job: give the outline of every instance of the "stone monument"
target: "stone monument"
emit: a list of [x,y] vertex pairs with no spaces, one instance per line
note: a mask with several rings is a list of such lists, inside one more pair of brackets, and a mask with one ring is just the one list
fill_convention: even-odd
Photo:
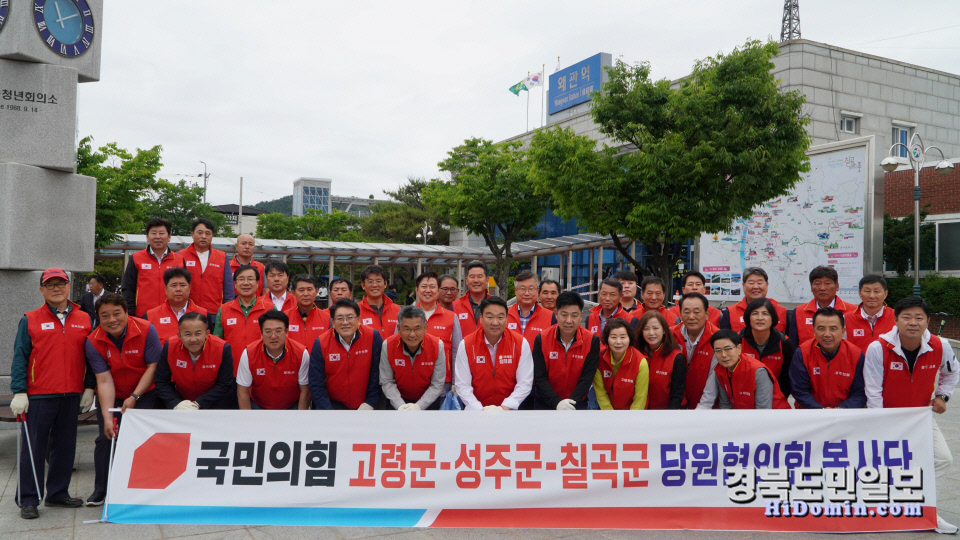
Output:
[[8,388],[17,324],[24,313],[42,304],[39,288],[40,271],[48,267],[60,267],[72,273],[93,271],[96,188],[96,179],[76,174],[76,149],[77,83],[98,81],[100,76],[102,0],[0,0],[0,294],[5,300],[0,319],[0,388]]

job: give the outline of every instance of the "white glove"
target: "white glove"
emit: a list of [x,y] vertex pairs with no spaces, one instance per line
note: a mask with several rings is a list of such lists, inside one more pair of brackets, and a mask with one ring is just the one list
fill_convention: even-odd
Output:
[[405,404],[400,406],[397,410],[402,411],[418,411],[422,410],[420,406],[418,404],[414,403],[408,403],[410,404]]
[[188,400],[183,400],[175,406],[173,410],[199,410],[199,406],[196,402]]
[[356,409],[359,410],[374,410],[374,408],[368,404],[367,403],[363,403]]
[[29,407],[29,401],[27,393],[17,393],[12,400],[10,406],[12,411],[15,415],[19,415],[23,414],[27,412]]
[[486,411],[503,411],[502,407],[493,405],[489,405],[491,406],[486,406],[481,410]]
[[576,410],[576,402],[571,399],[564,399],[559,402],[555,410]]
[[90,411],[94,402],[94,390],[89,388],[88,388],[83,391],[80,402],[80,414],[86,413]]

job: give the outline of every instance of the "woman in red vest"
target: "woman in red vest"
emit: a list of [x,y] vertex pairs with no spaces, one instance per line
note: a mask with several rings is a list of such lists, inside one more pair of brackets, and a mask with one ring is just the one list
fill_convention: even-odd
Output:
[[646,408],[648,395],[649,369],[647,361],[635,347],[635,337],[628,323],[622,319],[610,318],[606,323],[602,336],[603,349],[600,355],[598,370],[594,379],[594,388],[598,404],[602,410],[642,410]]
[[792,391],[790,377],[790,365],[796,349],[796,345],[777,329],[779,318],[777,307],[768,298],[758,298],[749,303],[743,313],[743,319],[747,324],[740,332],[742,354],[750,356],[762,362],[777,381],[784,396],[789,396]]
[[[728,329],[722,329],[714,333],[710,340],[717,362],[706,385],[714,385],[717,391],[720,409],[791,409],[790,405],[782,394],[776,381],[762,362],[750,356],[742,355],[741,340],[737,333]],[[713,405],[713,400],[705,396],[698,405],[697,409],[710,409]]]
[[649,370],[649,379],[647,409],[680,409],[684,396],[687,366],[686,358],[669,328],[668,322],[659,311],[648,311],[641,316],[638,327],[638,349],[647,359]]

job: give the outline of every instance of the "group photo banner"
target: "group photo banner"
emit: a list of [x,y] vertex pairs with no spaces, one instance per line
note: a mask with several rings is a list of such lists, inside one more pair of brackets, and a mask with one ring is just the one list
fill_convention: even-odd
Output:
[[128,410],[119,431],[104,518],[113,523],[436,527],[595,528],[842,532],[928,530],[936,527],[936,493],[930,408],[831,410],[617,411],[390,412],[382,411],[196,411]]

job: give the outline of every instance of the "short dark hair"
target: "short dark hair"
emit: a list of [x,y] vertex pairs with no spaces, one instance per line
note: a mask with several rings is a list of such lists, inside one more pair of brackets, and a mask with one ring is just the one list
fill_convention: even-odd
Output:
[[686,287],[687,281],[690,277],[695,277],[700,279],[703,285],[707,283],[705,276],[701,273],[697,271],[690,271],[685,273],[682,279],[682,287]]
[[678,302],[678,307],[682,312],[682,307],[685,300],[690,299],[695,299],[701,301],[703,305],[705,311],[709,311],[709,302],[705,296],[700,293],[694,292],[689,293],[684,293],[681,297]]
[[184,278],[189,285],[192,281],[192,275],[189,271],[182,267],[171,267],[166,270],[163,274],[163,281],[165,286],[168,285],[171,280],[176,277],[180,277]]
[[197,312],[188,312],[182,316],[178,322],[178,327],[182,325],[184,322],[196,320],[202,322],[205,326],[209,325],[207,316],[205,314]]
[[426,315],[422,308],[414,305],[408,305],[401,308],[398,314],[398,322],[405,319],[421,319],[425,324],[427,320]]
[[845,327],[845,317],[843,312],[833,307],[829,307],[820,308],[815,312],[812,318],[812,322],[815,327],[816,323],[816,319],[819,317],[830,317],[835,316],[839,318],[841,328]]
[[602,280],[601,287],[604,285],[615,288],[618,292],[622,294],[623,289],[622,284],[618,279],[612,278],[607,278]]
[[290,274],[288,265],[281,261],[269,261],[264,267],[264,275],[268,274],[274,270],[281,271],[289,277]]
[[342,278],[334,278],[329,284],[329,286],[332,290],[332,287],[339,283],[343,283],[347,285],[348,289],[352,294],[353,290],[353,286],[352,282],[346,279]]
[[483,314],[488,307],[492,305],[499,306],[503,307],[505,311],[509,311],[506,301],[498,296],[489,296],[480,303],[479,307],[479,311],[481,315]]
[[570,291],[566,291],[559,294],[556,300],[555,310],[559,311],[563,307],[575,305],[582,311],[585,305],[581,296],[577,293]]
[[105,293],[95,304],[95,312],[99,313],[102,306],[107,305],[114,305],[123,307],[124,311],[127,311],[128,307],[126,300],[122,295],[115,293]]
[[762,307],[766,308],[771,316],[771,328],[776,326],[779,322],[779,317],[773,304],[769,299],[761,297],[751,301],[746,307],[743,313],[743,321],[746,327],[751,327],[749,322],[752,312]]
[[918,296],[908,296],[898,301],[894,307],[895,318],[899,316],[900,313],[906,309],[917,307],[922,308],[928,318],[930,315],[930,309],[929,304]]
[[612,318],[607,320],[606,324],[602,332],[602,336],[601,340],[604,345],[608,344],[609,335],[613,329],[622,328],[626,330],[629,338],[629,346],[634,347],[636,343],[636,334],[631,327],[624,319]]
[[666,292],[666,287],[663,280],[656,276],[648,276],[643,279],[640,286],[641,292],[644,292],[649,285],[659,285],[664,293]]
[[236,281],[238,276],[244,271],[248,270],[252,270],[254,273],[258,282],[261,277],[259,272],[257,268],[251,265],[242,265],[237,268],[233,275],[233,280]]
[[437,280],[438,286],[439,286],[440,279],[437,273],[432,271],[426,271],[417,276],[415,280],[415,285],[418,287],[421,282],[425,279],[433,279]]
[[836,283],[839,283],[839,279],[838,272],[833,267],[820,265],[810,271],[808,278],[811,286],[816,279],[825,278],[830,279]]
[[145,225],[144,230],[145,234],[149,233],[150,230],[156,227],[164,227],[169,235],[171,234],[172,228],[172,222],[164,218],[158,217],[153,217],[148,220]]
[[203,217],[195,219],[192,223],[191,229],[191,233],[194,232],[199,225],[203,225],[210,229],[215,235],[216,229],[211,220]]
[[95,280],[102,286],[106,285],[105,284],[105,278],[102,274],[96,273],[94,273],[88,277],[88,282],[91,278]]
[[276,309],[272,309],[261,315],[258,321],[259,325],[262,329],[265,323],[270,320],[275,320],[279,321],[283,323],[285,329],[289,328],[289,317],[284,313]]
[[613,277],[622,281],[626,280],[627,281],[638,282],[639,280],[637,275],[635,272],[628,270],[618,271]]
[[478,260],[472,260],[467,266],[465,271],[468,275],[470,271],[475,268],[479,268],[483,269],[485,275],[487,275],[487,268],[486,264]]
[[663,352],[666,353],[680,348],[677,343],[666,319],[659,311],[653,310],[644,313],[640,318],[636,329],[637,335],[637,348],[648,357],[654,354],[649,345],[642,336],[643,329],[648,324],[651,319],[656,319],[662,327],[664,334],[660,345],[664,347]]
[[534,279],[539,281],[537,274],[530,270],[523,270],[516,275],[513,282],[525,281],[530,279]]
[[551,279],[544,279],[539,283],[538,292],[542,292],[545,285],[551,284],[556,286],[558,293],[561,289],[559,282],[555,280]]
[[765,282],[769,282],[769,277],[765,270],[759,267],[749,267],[744,270],[742,277],[742,281],[745,282],[750,276],[755,275],[762,277]]
[[298,282],[306,282],[311,285],[315,288],[318,288],[318,284],[317,279],[313,276],[309,274],[297,274],[292,278],[291,283],[293,288],[296,289]]
[[458,278],[452,275],[448,274],[443,274],[438,277],[438,285],[442,286],[443,281],[447,280],[451,280],[455,282],[456,283],[459,289],[459,282]]
[[859,282],[858,289],[862,289],[865,285],[874,284],[880,284],[886,292],[888,289],[887,282],[883,276],[876,274],[871,274],[863,276]]
[[741,343],[741,339],[739,335],[734,331],[730,329],[720,329],[713,334],[710,339],[711,347],[715,346],[715,343],[720,340],[725,339],[730,340],[735,346],[739,346]]
[[342,298],[337,300],[331,308],[331,315],[334,317],[338,309],[343,308],[348,308],[353,311],[355,315],[360,316],[360,308],[358,304],[354,300],[347,298]]
[[361,283],[365,281],[369,276],[374,275],[378,275],[383,277],[385,273],[383,267],[376,265],[367,265],[363,270],[360,275]]

